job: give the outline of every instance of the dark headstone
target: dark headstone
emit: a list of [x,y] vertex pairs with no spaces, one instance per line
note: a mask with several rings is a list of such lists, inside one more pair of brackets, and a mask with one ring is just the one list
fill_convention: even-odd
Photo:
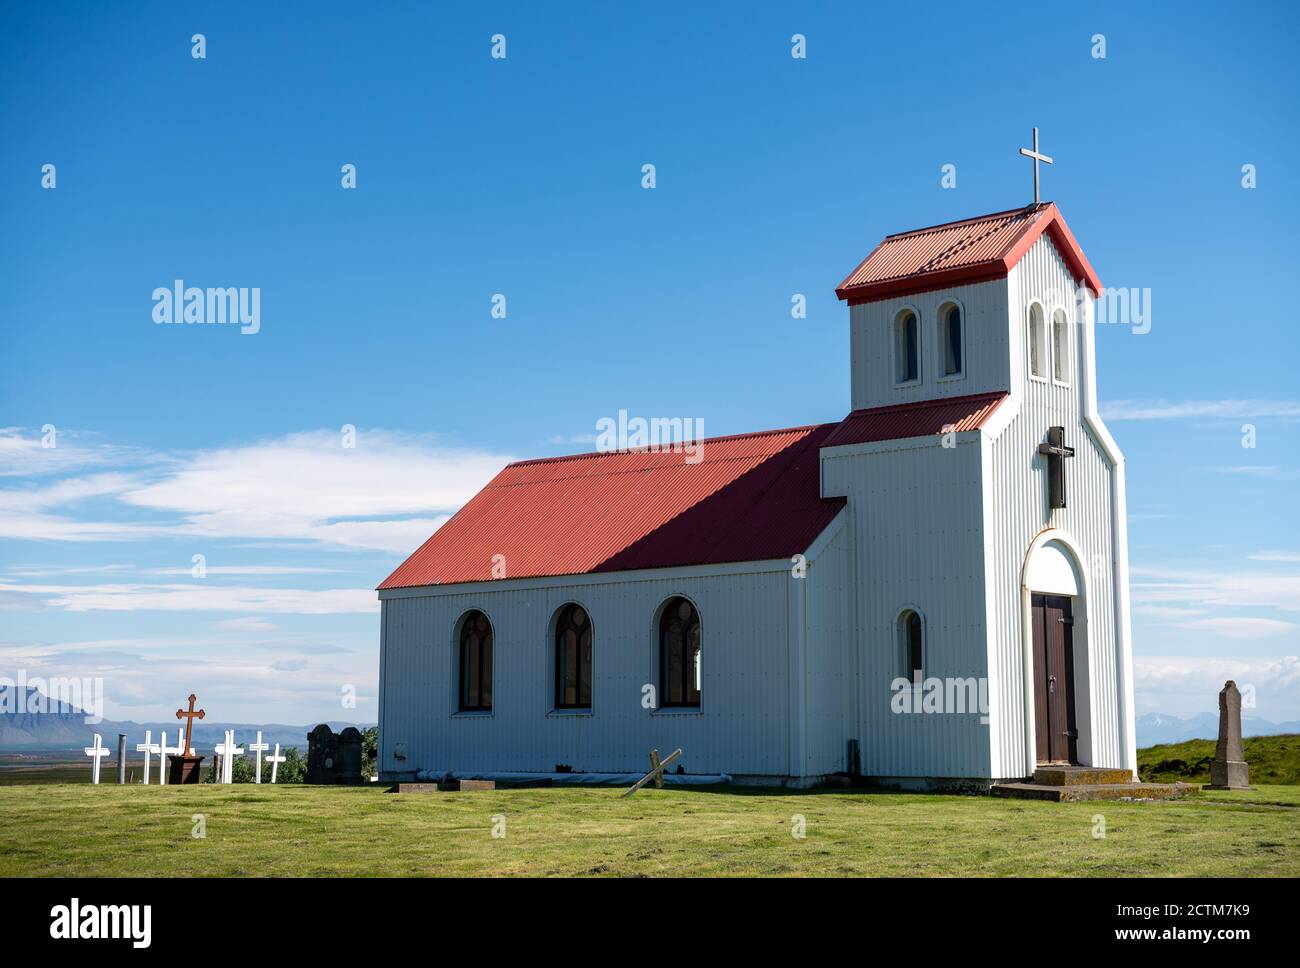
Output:
[[347,727],[337,735],[325,724],[319,724],[308,735],[308,750],[307,767],[304,782],[308,784],[362,784],[362,734],[354,727]]
[[1234,681],[1228,680],[1219,695],[1220,724],[1215,756],[1211,764],[1211,783],[1207,789],[1248,789],[1248,766],[1244,759],[1244,749],[1241,730],[1241,696]]
[[118,760],[117,764],[118,784],[126,784],[126,734],[118,733]]
[[360,784],[362,780],[363,737],[360,731],[354,727],[345,727],[338,736],[338,782],[348,784]]
[[185,755],[183,756],[170,756],[169,761],[169,775],[168,782],[172,784],[198,784],[201,779],[201,765],[204,757],[197,755]]

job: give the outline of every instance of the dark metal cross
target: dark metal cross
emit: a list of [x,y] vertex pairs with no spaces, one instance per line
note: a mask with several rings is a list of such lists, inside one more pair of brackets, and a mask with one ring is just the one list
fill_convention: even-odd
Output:
[[177,719],[186,718],[186,726],[184,743],[181,753],[182,757],[187,756],[192,747],[191,742],[192,729],[194,718],[202,719],[206,716],[204,709],[195,710],[196,695],[191,693],[188,698],[189,710],[177,709],[176,714]]
[[1076,453],[1073,448],[1065,445],[1063,440],[1064,428],[1060,426],[1049,427],[1046,443],[1038,445],[1037,453],[1047,456],[1049,477],[1049,507],[1053,509],[1066,507],[1066,492],[1064,459],[1073,457]]
[[1033,131],[1033,149],[1020,148],[1019,153],[1024,156],[1032,158],[1034,162],[1034,205],[1040,204],[1039,182],[1039,161],[1051,165],[1054,159],[1038,152],[1038,129],[1034,126]]

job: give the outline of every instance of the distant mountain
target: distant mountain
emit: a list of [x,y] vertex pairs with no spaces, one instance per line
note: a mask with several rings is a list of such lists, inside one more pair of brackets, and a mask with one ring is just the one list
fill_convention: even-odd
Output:
[[[1179,743],[1194,739],[1218,739],[1218,713],[1203,713],[1186,720],[1169,714],[1151,713],[1138,717],[1136,725],[1136,744],[1141,748],[1159,744]],[[1300,733],[1300,721],[1290,721],[1276,724],[1266,720],[1242,714],[1242,736],[1259,736]]]
[[[100,733],[105,747],[115,748],[119,732],[127,734],[129,751],[134,755],[134,745],[143,741],[145,730],[152,731],[152,742],[157,742],[162,731],[167,731],[169,743],[175,745],[178,728],[184,729],[183,722],[175,719],[161,722],[103,721],[93,725],[85,724],[83,711],[64,703],[56,703],[51,711],[43,713],[18,713],[0,712],[0,750],[70,750],[92,745],[94,733]],[[228,723],[205,719],[194,721],[191,744],[199,753],[210,752],[215,745],[224,741],[224,730],[235,729],[237,744],[253,739],[258,730],[262,730],[264,742],[289,747],[307,748],[307,734],[318,724],[301,725]],[[328,725],[337,732],[349,725],[364,729],[368,725],[329,720]],[[15,703],[10,696],[0,708],[28,709],[28,702]]]

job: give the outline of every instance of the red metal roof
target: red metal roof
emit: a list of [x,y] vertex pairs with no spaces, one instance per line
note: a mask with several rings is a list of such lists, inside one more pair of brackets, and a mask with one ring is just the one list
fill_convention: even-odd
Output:
[[1074,238],[1056,205],[1050,202],[887,236],[837,288],[837,296],[853,304],[1005,276],[1045,231],[1049,234],[1077,282],[1085,284],[1097,296],[1102,285]]
[[950,430],[957,432],[980,429],[1009,394],[1002,392],[988,393],[930,400],[916,403],[894,405],[853,411],[821,443],[825,447],[943,434]]
[[494,556],[502,554],[506,578],[613,572],[635,569],[788,558],[807,549],[845,503],[844,498],[820,498],[819,448],[836,423],[701,440],[701,461],[691,464],[683,452],[641,450],[600,453],[518,462],[507,466],[386,579],[378,589],[491,580]]

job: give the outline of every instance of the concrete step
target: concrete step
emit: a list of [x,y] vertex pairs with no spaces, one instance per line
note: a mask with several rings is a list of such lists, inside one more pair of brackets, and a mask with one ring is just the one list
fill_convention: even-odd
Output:
[[1200,786],[1178,783],[1084,783],[1046,784],[1034,782],[995,783],[990,790],[991,795],[998,797],[1047,800],[1056,802],[1071,801],[1132,799],[1170,799],[1197,792]]
[[1078,766],[1047,766],[1036,769],[1033,778],[1035,783],[1054,786],[1111,784],[1134,782],[1135,778],[1132,773],[1124,769],[1108,768],[1097,768]]

